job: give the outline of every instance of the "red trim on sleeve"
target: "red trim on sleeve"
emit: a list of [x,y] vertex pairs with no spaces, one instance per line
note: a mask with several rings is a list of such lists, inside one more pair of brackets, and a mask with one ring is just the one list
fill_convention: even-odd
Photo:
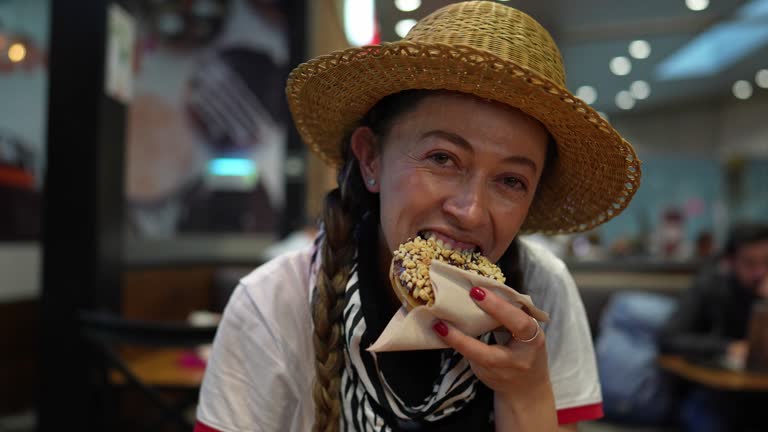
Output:
[[198,420],[195,424],[194,431],[195,432],[222,432],[220,431],[202,423],[202,422]]
[[596,419],[603,417],[603,404],[601,402],[595,404],[580,406],[558,410],[557,412],[559,425],[567,424]]

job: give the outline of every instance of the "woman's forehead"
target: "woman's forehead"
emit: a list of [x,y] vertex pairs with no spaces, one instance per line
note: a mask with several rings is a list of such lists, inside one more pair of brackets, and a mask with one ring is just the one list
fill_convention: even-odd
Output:
[[497,122],[501,124],[520,125],[527,123],[534,127],[543,127],[540,122],[516,108],[496,101],[480,98],[476,96],[455,92],[437,92],[426,96],[419,102],[417,106],[407,111],[398,119],[400,122],[409,120],[413,123],[426,122],[455,121],[458,116],[469,120],[482,121],[486,126]]
[[441,136],[430,132],[438,131],[461,136],[471,144],[479,144],[489,140],[497,144],[508,142],[513,143],[520,140],[547,142],[547,131],[541,123],[516,108],[495,101],[491,101],[460,93],[438,93],[424,97],[417,106],[399,117],[394,123],[393,133],[399,135]]

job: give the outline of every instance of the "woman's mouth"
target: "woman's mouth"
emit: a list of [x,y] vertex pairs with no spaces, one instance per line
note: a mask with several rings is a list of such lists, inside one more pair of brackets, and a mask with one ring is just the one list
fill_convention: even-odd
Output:
[[393,288],[406,307],[411,308],[421,305],[431,306],[434,302],[436,293],[430,278],[430,268],[433,261],[437,260],[469,272],[479,275],[492,278],[502,283],[506,280],[499,267],[475,250],[477,246],[472,243],[459,241],[442,233],[431,231],[421,231],[418,236],[402,244],[393,253],[393,257],[390,268],[390,279]]
[[434,231],[426,230],[418,233],[419,236],[426,240],[433,239],[441,249],[448,249],[461,252],[482,252],[478,245],[471,243],[460,241],[442,233]]

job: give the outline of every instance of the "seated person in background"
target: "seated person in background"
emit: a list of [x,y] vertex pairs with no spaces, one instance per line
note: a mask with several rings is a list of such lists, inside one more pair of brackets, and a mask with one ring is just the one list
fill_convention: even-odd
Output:
[[[673,314],[660,337],[661,352],[681,354],[693,358],[725,360],[726,364],[741,367],[745,364],[749,348],[746,340],[752,306],[760,300],[768,298],[768,224],[743,224],[733,228],[725,245],[721,261],[701,272],[692,286],[682,297],[677,312]],[[693,389],[684,402],[681,413],[683,425],[688,430],[702,431],[739,430],[750,430],[740,423],[749,423],[751,417],[757,417],[758,413],[745,407],[758,405],[750,394],[726,394],[713,389]]]
[[738,225],[733,228],[726,243],[721,262],[702,271],[693,285],[681,299],[678,309],[666,327],[661,339],[662,351],[703,358],[725,356],[737,364],[744,364],[748,350],[746,337],[750,313],[753,304],[763,298],[768,298],[768,230],[768,224]]

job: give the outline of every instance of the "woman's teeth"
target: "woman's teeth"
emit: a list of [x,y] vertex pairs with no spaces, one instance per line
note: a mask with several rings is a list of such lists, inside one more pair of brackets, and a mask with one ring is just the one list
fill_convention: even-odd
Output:
[[433,240],[437,246],[443,249],[455,250],[464,253],[471,253],[475,251],[477,247],[474,245],[457,241],[442,234],[429,231],[421,233],[421,235],[425,240]]

